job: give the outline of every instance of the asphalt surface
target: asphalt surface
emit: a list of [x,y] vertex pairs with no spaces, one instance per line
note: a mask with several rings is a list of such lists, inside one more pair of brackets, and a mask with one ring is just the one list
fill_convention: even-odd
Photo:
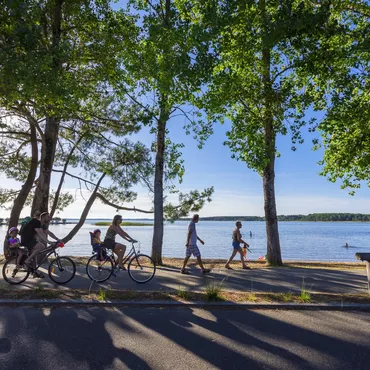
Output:
[[[365,264],[363,270],[308,269],[304,268],[258,268],[250,270],[234,269],[235,270],[213,269],[209,275],[203,275],[200,269],[195,267],[190,269],[191,275],[183,275],[179,273],[179,269],[169,268],[158,268],[155,277],[149,282],[145,284],[138,284],[131,280],[126,270],[121,272],[117,277],[112,277],[106,282],[100,285],[92,282],[88,277],[83,266],[78,267],[75,278],[65,286],[56,285],[47,277],[43,279],[35,279],[30,277],[22,286],[11,286],[5,282],[1,276],[1,287],[12,289],[23,289],[32,288],[41,282],[45,288],[69,289],[67,288],[98,290],[102,287],[117,289],[149,291],[165,291],[178,290],[180,287],[192,291],[203,291],[207,285],[214,283],[221,284],[222,289],[226,291],[259,292],[289,292],[297,293],[301,292],[303,284],[307,290],[313,293],[317,292],[332,293],[367,293],[367,278]],[[47,270],[41,270],[47,275]]]
[[221,310],[217,309],[208,310],[185,308],[131,308],[125,307],[108,309],[100,308],[15,308],[0,308],[0,370],[46,370],[133,369],[248,369],[306,369],[365,370],[370,369],[370,325],[369,314],[364,312],[284,311]]

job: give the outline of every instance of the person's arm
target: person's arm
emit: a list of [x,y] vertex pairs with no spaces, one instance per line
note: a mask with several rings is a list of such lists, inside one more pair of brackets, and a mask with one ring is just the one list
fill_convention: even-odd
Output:
[[134,239],[127,234],[122,228],[115,225],[114,224],[115,230],[117,233],[119,235],[124,239],[130,242],[134,242],[136,240]]
[[186,244],[185,244],[187,248],[189,245],[192,232],[191,228],[189,227],[188,226],[188,231]]
[[60,239],[56,237],[55,234],[54,234],[50,231],[47,229],[44,231],[51,237],[57,241]]
[[37,234],[41,240],[43,242],[47,245],[49,242],[45,233],[43,229],[41,228],[36,228],[35,230]]
[[197,235],[197,240],[199,240],[202,245],[204,245],[204,241],[199,237]]
[[10,239],[8,242],[9,248],[19,248],[21,246],[19,242],[12,240],[14,241],[10,241]]
[[239,230],[237,230],[237,238],[240,243],[242,243],[247,247],[249,247],[249,244],[244,241],[241,237],[241,234]]

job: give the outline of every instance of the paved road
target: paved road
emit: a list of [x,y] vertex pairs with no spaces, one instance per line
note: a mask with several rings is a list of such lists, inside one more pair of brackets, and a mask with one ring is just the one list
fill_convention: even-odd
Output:
[[[215,269],[208,275],[204,276],[198,268],[191,268],[191,275],[181,275],[178,269],[165,268],[157,269],[156,275],[152,281],[146,284],[138,284],[132,281],[125,270],[117,278],[113,277],[101,286],[105,287],[109,285],[114,289],[129,289],[147,291],[161,291],[176,290],[180,287],[195,291],[205,290],[205,286],[214,282],[221,283],[224,290],[231,291],[264,292],[301,292],[303,281],[307,290],[314,292],[341,293],[362,293],[367,292],[367,281],[365,264],[363,270],[341,270],[290,268],[258,268],[250,270],[234,269],[236,270]],[[47,277],[43,282],[46,287],[63,289],[67,288],[90,289],[97,290],[101,287],[97,284],[91,284],[84,267],[79,267],[75,278],[64,287],[53,284]],[[29,279],[21,288],[33,287],[40,282],[40,279]],[[1,277],[1,287],[11,288]]]
[[0,308],[0,370],[44,370],[141,369],[190,369],[194,370],[213,369],[305,369],[370,370],[370,314],[363,312],[293,311],[206,310],[186,308],[132,308],[124,307],[111,309],[97,308],[60,308],[51,309],[17,308]]

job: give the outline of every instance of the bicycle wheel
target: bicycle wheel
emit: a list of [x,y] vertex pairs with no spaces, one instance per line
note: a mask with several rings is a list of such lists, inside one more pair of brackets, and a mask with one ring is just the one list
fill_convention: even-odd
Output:
[[138,255],[133,257],[130,261],[128,265],[128,274],[135,282],[140,283],[145,283],[149,281],[154,277],[156,270],[155,264],[152,259],[148,256],[143,254]]
[[52,281],[58,284],[65,284],[72,280],[76,272],[76,268],[75,264],[71,258],[62,256],[64,257],[58,257],[53,260],[50,264],[48,268],[48,275]]
[[30,273],[27,268],[20,267],[22,268],[17,269],[17,265],[16,263],[17,257],[13,257],[6,261],[6,262],[3,267],[2,272],[3,277],[5,281],[6,281],[10,284],[20,284],[24,282],[28,277]]
[[89,278],[94,281],[100,283],[105,281],[109,279],[111,276],[113,272],[113,263],[111,258],[110,257],[106,257],[103,261],[99,261],[96,254],[89,258],[87,265],[86,266],[86,272]]

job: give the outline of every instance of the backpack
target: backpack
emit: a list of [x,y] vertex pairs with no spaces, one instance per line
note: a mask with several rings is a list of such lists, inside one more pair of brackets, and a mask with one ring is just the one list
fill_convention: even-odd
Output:
[[19,234],[21,238],[21,244],[23,244],[23,236],[25,232],[26,229],[27,231],[27,226],[32,219],[31,217],[25,217],[23,221],[21,223],[21,227],[19,231]]

